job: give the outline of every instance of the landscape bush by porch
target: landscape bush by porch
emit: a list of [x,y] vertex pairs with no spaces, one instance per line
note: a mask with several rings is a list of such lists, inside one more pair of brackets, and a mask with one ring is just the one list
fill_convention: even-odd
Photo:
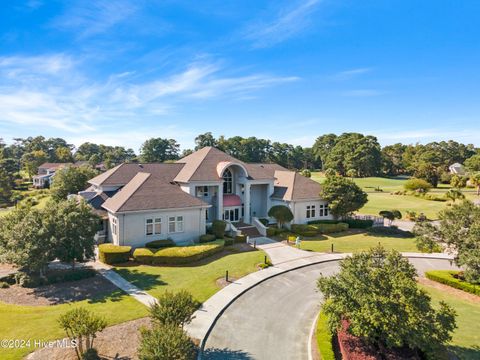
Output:
[[460,273],[459,271],[439,270],[433,271],[428,271],[424,274],[428,279],[462,290],[480,296],[480,285],[476,285],[460,279],[453,276]]
[[216,236],[213,234],[204,234],[199,237],[199,243],[205,243],[210,242],[216,240]]
[[210,256],[223,250],[225,243],[223,240],[217,240],[207,244],[188,246],[180,246],[156,250],[144,248],[138,248],[134,251],[133,256],[136,261],[143,264],[156,265],[165,264],[170,265],[185,264],[197,261],[209,256]]
[[301,224],[292,224],[291,227],[291,231],[296,234],[306,237],[312,237],[316,236],[318,232],[317,228],[313,225]]
[[175,242],[171,239],[167,238],[167,239],[156,240],[148,242],[144,245],[148,248],[157,249],[168,247],[176,246]]
[[349,225],[349,229],[350,228],[367,229],[372,227],[374,222],[373,220],[352,219],[341,220]]
[[235,243],[245,243],[246,241],[247,236],[245,235],[236,235],[235,238]]
[[102,244],[98,246],[99,252],[99,260],[104,263],[109,265],[114,264],[126,262],[129,260],[131,250],[131,246],[119,246],[111,244]]
[[273,227],[268,227],[266,231],[266,235],[269,237],[271,237],[277,235],[277,229]]
[[346,223],[340,222],[338,223],[329,223],[317,224],[309,225],[313,227],[318,231],[316,232],[319,232],[325,234],[335,233],[340,232],[346,231],[349,229],[349,225]]
[[224,235],[225,235],[226,223],[225,221],[221,220],[214,220],[212,224],[212,229],[211,227],[212,232],[218,240],[219,239],[223,239]]

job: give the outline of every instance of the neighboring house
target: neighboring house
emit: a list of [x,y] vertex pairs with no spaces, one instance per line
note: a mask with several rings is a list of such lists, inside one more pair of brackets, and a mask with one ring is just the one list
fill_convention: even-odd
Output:
[[456,175],[465,175],[466,173],[465,169],[463,165],[459,163],[455,163],[451,165],[450,164],[449,169],[450,173]]
[[207,225],[217,218],[235,224],[259,224],[256,218],[268,218],[268,211],[273,205],[288,205],[294,215],[294,223],[305,223],[312,220],[330,219],[328,204],[320,198],[320,184],[293,171],[288,170],[276,164],[253,164],[245,163],[213,147],[206,147],[173,163],[161,163],[141,164],[127,163],[119,165],[90,180],[91,187],[80,193],[97,211],[102,212],[105,220],[103,236],[110,242],[121,245],[142,246],[151,240],[170,238],[179,243],[197,241],[200,235],[205,234]]
[[33,176],[33,187],[39,189],[44,188],[48,188],[50,185],[53,177],[55,173],[58,169],[64,168],[69,165],[72,165],[72,163],[44,163],[38,167],[37,175]]

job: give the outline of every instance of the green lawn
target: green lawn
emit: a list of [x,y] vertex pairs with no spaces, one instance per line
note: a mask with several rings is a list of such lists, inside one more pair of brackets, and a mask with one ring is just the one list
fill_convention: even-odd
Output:
[[[33,344],[33,340],[52,340],[65,337],[64,332],[58,326],[57,321],[60,315],[72,307],[83,306],[105,317],[109,325],[112,325],[137,318],[143,317],[147,315],[147,308],[129,296],[119,290],[107,297],[81,301],[70,304],[66,304],[51,306],[20,306],[8,304],[0,302],[0,339],[31,339]],[[27,354],[35,350],[32,343],[32,348],[14,349],[6,349],[0,348],[0,359],[5,360],[10,360],[23,358]]]
[[[143,266],[119,267],[115,270],[136,285],[155,296],[166,290],[175,291],[182,289],[190,291],[197,300],[203,302],[219,290],[215,280],[225,275],[225,270],[229,270],[230,276],[238,278],[256,270],[256,264],[263,262],[265,253],[261,251],[250,251],[252,252],[235,253],[219,258],[215,256],[196,266],[168,267]],[[109,326],[148,315],[148,309],[136,300],[120,291],[118,291],[105,298],[77,302],[71,305],[67,304],[52,306],[20,306],[7,304],[0,302],[0,339],[32,339],[51,340],[61,338],[65,336],[62,330],[58,327],[57,320],[60,315],[74,306],[83,306],[105,317]],[[4,360],[19,359],[35,349],[0,349],[0,359]]]
[[375,235],[371,235],[367,233],[356,233],[348,232],[329,235],[322,235],[320,239],[304,240],[301,243],[300,249],[317,252],[330,252],[332,243],[334,246],[334,252],[356,252],[369,249],[375,246],[379,243],[387,249],[395,249],[401,252],[418,252],[413,238],[408,238],[392,236]]
[[261,251],[252,251],[248,252],[234,253],[222,257],[213,261],[208,260],[201,264],[194,266],[173,267],[140,265],[129,267],[116,267],[115,270],[126,279],[138,287],[148,292],[153,296],[157,296],[166,290],[175,291],[182,289],[188,290],[198,301],[202,302],[206,300],[219,290],[215,280],[225,276],[225,271],[229,270],[229,277],[239,278],[257,270],[256,265],[264,261],[265,252]]
[[456,319],[458,328],[455,331],[449,349],[456,354],[459,359],[466,360],[480,359],[480,304],[470,301],[458,298],[452,295],[431,287],[420,285],[423,288],[429,293],[435,305],[440,301],[444,301],[453,307],[457,313],[457,317]]
[[[417,214],[423,212],[429,219],[438,219],[438,212],[447,207],[447,203],[422,199],[414,196],[406,195],[391,195],[392,192],[404,190],[403,186],[407,179],[406,177],[382,178],[383,177],[369,177],[365,178],[354,178],[355,183],[368,193],[368,202],[364,207],[359,210],[359,213],[373,215],[378,215],[379,211],[390,209],[399,209],[405,217],[406,211],[415,211]],[[450,189],[450,185],[439,184],[438,188],[432,189],[429,193],[441,195]],[[468,188],[462,190],[466,198],[472,200],[480,198],[476,194],[475,189]],[[320,172],[312,172],[312,179],[321,183],[326,179]],[[383,190],[381,193],[374,190],[378,187]]]

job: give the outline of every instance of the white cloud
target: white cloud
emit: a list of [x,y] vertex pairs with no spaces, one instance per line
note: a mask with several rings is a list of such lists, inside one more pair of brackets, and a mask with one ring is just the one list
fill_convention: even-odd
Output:
[[356,69],[352,69],[339,72],[333,75],[332,78],[338,80],[348,80],[355,77],[371,72],[372,68],[354,68]]
[[245,99],[252,96],[260,89],[299,80],[295,77],[284,77],[265,74],[247,74],[237,75],[225,74],[225,69],[215,63],[192,63],[181,72],[153,77],[147,81],[139,81],[134,70],[108,76],[105,80],[91,78],[81,71],[81,60],[75,60],[64,54],[32,57],[0,57],[0,123],[16,126],[28,126],[39,129],[50,128],[73,134],[80,134],[98,131],[104,133],[106,129],[115,131],[124,126],[131,128],[134,123],[157,123],[160,116],[180,111],[182,107],[217,99]]
[[307,27],[310,23],[310,17],[315,10],[320,0],[302,0],[294,6],[289,6],[278,11],[273,18],[266,21],[259,20],[248,25],[244,33],[244,37],[252,42],[254,47],[260,48],[272,46],[284,41],[292,37]]
[[73,5],[69,4],[68,9],[65,13],[53,21],[52,25],[57,28],[76,31],[82,37],[88,37],[94,35],[103,33],[122,22],[127,20],[134,15],[138,8],[136,3],[130,0],[100,0],[90,1],[76,0]]

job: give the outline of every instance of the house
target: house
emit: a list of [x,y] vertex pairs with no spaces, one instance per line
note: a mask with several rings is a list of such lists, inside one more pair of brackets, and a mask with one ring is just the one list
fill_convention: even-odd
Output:
[[459,163],[455,163],[451,165],[450,164],[449,169],[450,173],[456,175],[464,175],[466,174],[465,169],[463,165]]
[[103,212],[104,228],[102,235],[106,241],[119,245],[142,246],[148,241],[170,238],[179,244],[196,241],[200,235],[205,234],[207,226],[215,219],[222,219],[241,230],[256,227],[261,230],[260,218],[268,218],[268,210],[275,205],[284,205],[290,207],[294,216],[293,223],[305,223],[312,220],[330,219],[328,204],[320,198],[320,184],[293,171],[288,170],[276,164],[257,164],[245,163],[213,147],[205,147],[173,163],[157,163],[143,164],[127,163],[119,165],[90,180],[91,187],[78,194],[89,202],[98,212]]
[[37,171],[37,175],[33,176],[33,187],[39,189],[44,188],[48,188],[50,185],[53,177],[55,173],[58,169],[64,168],[67,166],[72,165],[72,163],[50,163],[46,162],[39,166]]

